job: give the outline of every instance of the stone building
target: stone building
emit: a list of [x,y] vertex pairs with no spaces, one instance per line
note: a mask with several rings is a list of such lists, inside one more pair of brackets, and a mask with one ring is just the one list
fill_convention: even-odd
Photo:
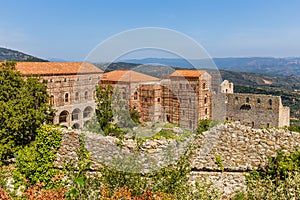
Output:
[[207,72],[198,70],[176,70],[175,72],[161,80],[157,78],[130,70],[115,70],[115,71],[104,73],[103,78],[99,83],[104,85],[111,84],[115,89],[117,88],[120,97],[127,100],[129,107],[138,111],[142,121],[161,122],[168,122],[190,129],[195,129],[199,120],[202,119],[209,119],[211,116],[210,94],[211,82],[211,77]]
[[228,82],[229,81],[224,81],[221,85],[221,91],[226,93],[225,106],[226,104],[226,120],[235,121],[239,121],[243,124],[256,128],[271,127],[282,127],[290,125],[290,108],[282,105],[281,96],[276,96],[260,94],[247,94],[233,93],[233,91],[229,91],[230,88],[233,88],[233,84]]
[[38,76],[47,81],[47,91],[50,96],[50,103],[56,111],[56,115],[53,120],[55,124],[60,124],[67,127],[74,127],[79,128],[83,126],[85,121],[89,120],[93,115],[95,108],[95,103],[94,99],[95,91],[95,87],[102,77],[103,71],[99,69],[95,66],[89,63],[79,62],[19,62],[16,64],[16,68],[24,77],[31,76]]

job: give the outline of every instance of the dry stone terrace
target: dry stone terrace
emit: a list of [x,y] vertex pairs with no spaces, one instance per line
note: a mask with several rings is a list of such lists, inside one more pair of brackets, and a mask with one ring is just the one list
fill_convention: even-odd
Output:
[[[268,129],[256,129],[243,125],[238,122],[233,123],[221,124],[204,133],[195,140],[184,140],[193,144],[196,148],[191,159],[192,170],[189,176],[191,181],[200,179],[213,182],[214,187],[218,188],[220,192],[224,193],[224,198],[228,197],[237,191],[246,190],[245,174],[252,170],[260,170],[264,168],[270,156],[274,156],[279,149],[288,152],[292,152],[295,148],[300,147],[300,133],[288,131],[289,130],[272,128]],[[102,157],[111,158],[117,155],[121,152],[124,157],[132,153],[137,151],[137,142],[131,139],[125,139],[122,148],[118,146],[119,139],[108,136],[107,137],[91,133],[84,133],[86,140],[85,146],[88,151],[92,153],[91,159],[93,162],[92,169],[95,170],[100,167],[99,161],[103,161]],[[142,155],[146,155],[161,164],[165,164],[159,161],[164,160],[165,154],[163,153],[168,146],[172,146],[172,152],[177,152],[179,156],[183,151],[179,148],[176,140],[162,138],[159,140],[146,140],[140,149]],[[62,144],[58,154],[57,166],[62,166],[65,161],[77,161],[77,155],[76,151],[79,147],[79,132],[75,130],[70,131],[64,130]],[[224,167],[223,173],[220,167],[216,163],[216,156],[219,156]],[[140,158],[142,163],[147,163],[146,156],[144,157],[135,157],[138,162]],[[147,173],[147,167],[152,165],[144,165]]]

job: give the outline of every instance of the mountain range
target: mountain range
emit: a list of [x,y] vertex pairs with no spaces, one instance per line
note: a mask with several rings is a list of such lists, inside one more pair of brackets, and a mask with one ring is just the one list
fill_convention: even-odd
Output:
[[[300,57],[283,58],[263,57],[238,57],[236,58],[213,58],[212,60],[217,68],[221,70],[225,70],[241,72],[246,72],[266,74],[292,76],[290,75],[300,76]],[[211,60],[206,59],[190,60],[188,61],[184,59],[178,58],[146,58],[144,59],[138,59],[124,60],[124,62],[136,63],[143,64],[150,64],[152,63],[170,66],[177,68],[211,68],[213,64],[212,64]],[[191,61],[193,64],[192,66]]]
[[39,58],[23,53],[19,51],[9,49],[0,47],[0,60],[5,61],[19,61],[36,62],[46,62],[48,61],[40,58]]

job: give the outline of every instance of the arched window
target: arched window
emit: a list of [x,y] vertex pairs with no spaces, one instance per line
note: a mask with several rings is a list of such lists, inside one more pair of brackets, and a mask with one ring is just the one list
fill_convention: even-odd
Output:
[[202,89],[206,89],[206,83],[203,83],[202,85]]
[[77,92],[75,92],[75,101],[79,101],[79,93]]
[[59,116],[59,123],[63,123],[68,121],[68,117],[69,115],[68,111],[62,111]]
[[249,103],[250,101],[249,97],[246,98],[246,103]]
[[54,95],[51,95],[50,100],[50,105],[53,106],[54,104]]
[[247,104],[245,104],[241,106],[240,109],[241,110],[250,110],[251,108],[251,106]]
[[205,95],[204,100],[204,104],[207,104],[207,97]]
[[86,101],[88,98],[88,91],[85,91],[84,96]]
[[90,107],[86,107],[83,112],[83,118],[86,118],[91,117],[92,111],[93,109]]
[[79,111],[79,109],[75,109],[74,111],[73,109],[72,116],[72,121],[79,120],[80,109]]
[[65,93],[65,97],[64,98],[66,103],[69,102],[69,94],[67,93]]
[[208,113],[208,109],[206,107],[205,109],[205,115],[209,114]]
[[271,107],[272,105],[272,99],[268,99],[270,100],[268,102]]
[[260,98],[258,98],[257,101],[258,104],[262,103],[261,102]]
[[237,98],[239,97],[235,97],[235,103],[237,104],[239,99]]
[[134,100],[137,100],[138,98],[138,92],[134,92]]
[[160,102],[160,98],[157,98],[157,102]]

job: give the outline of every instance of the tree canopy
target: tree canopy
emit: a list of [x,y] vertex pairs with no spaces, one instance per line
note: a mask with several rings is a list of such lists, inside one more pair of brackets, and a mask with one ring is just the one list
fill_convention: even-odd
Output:
[[45,81],[40,81],[40,79],[36,77],[28,77],[26,78],[22,77],[21,73],[15,70],[15,62],[6,62],[1,64],[0,65],[0,164],[9,158],[11,158],[16,151],[35,139],[37,129],[44,123],[49,123],[53,117],[54,113],[51,107],[48,103],[49,97],[46,91],[47,87]]

